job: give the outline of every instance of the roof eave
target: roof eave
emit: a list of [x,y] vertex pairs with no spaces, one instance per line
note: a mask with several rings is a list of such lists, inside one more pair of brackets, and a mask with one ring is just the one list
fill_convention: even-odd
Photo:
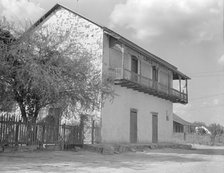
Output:
[[144,54],[148,55],[151,58],[155,61],[165,66],[168,66],[170,69],[177,70],[177,69],[178,68],[173,65],[167,62],[155,55],[142,48],[131,41],[127,39],[115,32],[106,27],[103,27],[103,30],[107,32],[105,33],[108,34],[115,38],[131,47],[132,47],[137,50]]
[[[190,80],[191,78],[181,72],[177,70],[176,71],[172,71],[179,76],[180,76],[180,78],[180,79],[185,80]],[[178,80],[179,78],[173,78],[174,80]]]
[[137,50],[148,56],[150,56],[150,58],[156,62],[157,62],[167,67],[174,73],[179,74],[177,75],[181,77],[181,79],[189,79],[191,78],[181,72],[179,71],[178,71],[177,67],[176,67],[173,65],[153,54],[144,49],[127,39],[115,32],[106,27],[103,27],[104,32],[109,35],[128,45],[128,46],[132,47]]

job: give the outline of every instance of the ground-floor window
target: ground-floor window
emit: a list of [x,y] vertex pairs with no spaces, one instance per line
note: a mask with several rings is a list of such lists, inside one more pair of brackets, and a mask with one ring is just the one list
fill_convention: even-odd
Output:
[[174,122],[173,125],[173,132],[178,133],[183,133],[184,132],[184,128],[183,125],[176,122]]

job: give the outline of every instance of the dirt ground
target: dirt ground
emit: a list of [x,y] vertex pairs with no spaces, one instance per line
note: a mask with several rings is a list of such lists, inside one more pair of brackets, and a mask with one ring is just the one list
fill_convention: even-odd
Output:
[[147,150],[149,151],[131,153],[127,153],[111,155],[104,155],[96,153],[84,151],[75,152],[73,151],[59,151],[37,152],[28,152],[6,153],[0,153],[0,172],[12,173],[27,172],[72,172],[89,173],[87,172],[96,173],[132,173],[137,172],[144,173],[148,172],[171,173],[194,173],[192,172],[203,173],[210,172],[220,173],[224,173],[224,147],[193,146],[198,149],[192,150],[170,149]]

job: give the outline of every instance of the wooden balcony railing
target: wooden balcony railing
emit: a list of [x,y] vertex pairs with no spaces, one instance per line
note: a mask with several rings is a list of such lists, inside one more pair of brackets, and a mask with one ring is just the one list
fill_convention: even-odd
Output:
[[160,97],[171,101],[175,103],[177,102],[181,103],[185,103],[184,104],[188,102],[187,95],[188,94],[179,91],[173,88],[171,88],[156,81],[154,81],[151,79],[135,73],[129,70],[120,68],[116,68],[114,69],[110,69],[110,74],[115,80],[115,84],[127,87],[127,88],[131,88],[138,91],[143,92]]

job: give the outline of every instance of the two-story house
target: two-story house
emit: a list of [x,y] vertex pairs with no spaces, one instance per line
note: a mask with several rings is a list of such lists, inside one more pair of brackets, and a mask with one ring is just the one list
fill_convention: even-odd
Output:
[[[99,68],[101,68],[102,74],[109,74],[114,80],[114,88],[116,95],[112,102],[108,100],[103,106],[100,113],[101,119],[101,142],[106,143],[137,143],[166,142],[172,140],[173,122],[173,103],[180,103],[185,104],[188,102],[187,83],[188,77],[182,73],[174,66],[154,55],[113,31],[94,22],[62,6],[57,4],[33,25],[36,28],[48,25],[53,26],[58,25],[62,28],[71,30],[70,37],[78,40],[90,52],[97,58]],[[81,37],[79,33],[86,35]],[[177,81],[177,84],[173,85],[174,81]],[[173,88],[177,85],[177,89]]]

